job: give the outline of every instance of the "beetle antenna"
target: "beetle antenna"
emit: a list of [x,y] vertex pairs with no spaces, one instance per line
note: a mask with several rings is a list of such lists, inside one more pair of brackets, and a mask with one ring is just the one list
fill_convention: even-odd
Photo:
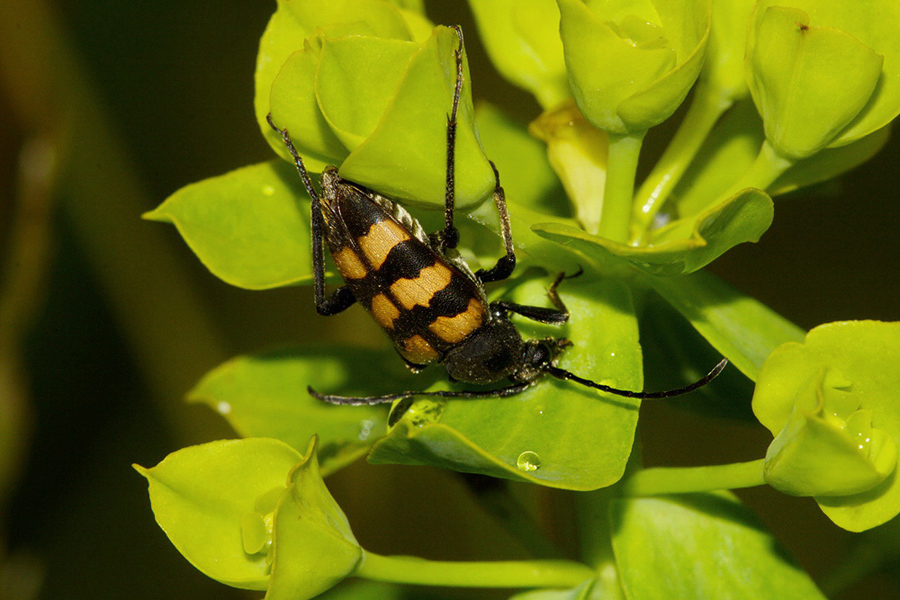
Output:
[[554,377],[563,380],[569,380],[594,389],[629,398],[650,399],[667,398],[682,395],[693,391],[708,384],[720,374],[729,361],[723,358],[710,372],[700,379],[686,386],[675,389],[656,392],[639,392],[614,388],[585,379],[563,369],[551,365],[547,367],[547,372]]
[[470,391],[464,390],[455,391],[451,390],[428,391],[409,391],[379,396],[353,397],[319,393],[310,386],[306,389],[310,396],[324,402],[337,405],[369,405],[385,403],[416,397],[429,397],[469,399],[506,397],[518,394],[532,386],[534,382],[530,381],[498,389],[488,390],[474,390]]
[[[312,397],[327,403],[339,405],[370,405],[390,402],[413,397],[433,397],[471,399],[495,397],[506,397],[519,394],[534,384],[534,380],[492,390],[433,391],[429,392],[417,391],[409,391],[379,396],[355,397],[325,394],[315,391],[311,386],[306,389]],[[547,368],[547,373],[561,380],[570,380],[590,388],[625,397],[645,399],[667,398],[688,393],[706,385],[718,376],[728,363],[728,359],[722,359],[709,373],[702,378],[682,388],[657,392],[638,392],[614,388],[585,379],[552,365]]]

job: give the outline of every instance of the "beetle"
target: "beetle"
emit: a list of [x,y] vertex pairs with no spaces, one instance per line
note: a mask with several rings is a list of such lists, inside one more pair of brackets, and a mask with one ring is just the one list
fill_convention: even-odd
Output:
[[[516,260],[505,196],[497,169],[491,161],[495,179],[493,201],[498,211],[505,253],[492,268],[473,272],[456,250],[460,236],[454,224],[455,183],[455,145],[457,117],[463,79],[463,33],[457,25],[458,46],[455,50],[456,81],[446,132],[446,174],[444,228],[429,235],[401,205],[375,191],[341,177],[336,167],[326,167],[321,176],[321,195],[316,190],[287,130],[277,127],[269,114],[268,123],[282,137],[311,200],[311,223],[315,302],[319,315],[332,316],[359,302],[385,331],[407,366],[416,373],[432,363],[443,364],[452,380],[472,384],[492,384],[508,378],[510,385],[488,390],[405,392],[377,396],[353,397],[323,394],[309,388],[311,396],[332,404],[350,405],[373,404],[421,396],[452,398],[506,397],[522,392],[546,375],[621,396],[636,398],[664,398],[687,393],[711,382],[726,365],[725,358],[702,379],[681,388],[658,392],[638,392],[610,387],[578,376],[555,365],[556,358],[571,342],[564,338],[523,339],[510,319],[510,312],[541,323],[564,324],[570,315],[556,291],[565,274],[557,276],[548,292],[553,308],[523,305],[503,300],[488,302],[484,284],[507,279],[515,268]],[[326,244],[345,285],[325,296],[324,248]]]

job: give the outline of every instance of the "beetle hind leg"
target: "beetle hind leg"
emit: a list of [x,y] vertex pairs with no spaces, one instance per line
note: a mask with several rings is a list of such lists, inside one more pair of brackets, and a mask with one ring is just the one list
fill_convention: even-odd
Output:
[[475,275],[481,283],[505,280],[512,274],[516,264],[516,259],[512,237],[509,217],[504,190],[500,183],[499,171],[491,160],[490,164],[495,176],[495,189],[493,195],[493,200],[498,212],[500,226],[506,254],[498,260],[494,267],[477,271]]

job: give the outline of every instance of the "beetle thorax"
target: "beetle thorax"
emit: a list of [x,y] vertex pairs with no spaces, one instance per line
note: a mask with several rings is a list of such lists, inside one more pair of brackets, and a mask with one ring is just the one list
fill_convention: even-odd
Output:
[[520,369],[524,355],[525,343],[511,322],[506,318],[496,319],[491,320],[447,353],[443,362],[450,376],[456,380],[467,383],[484,384],[496,382],[508,377]]

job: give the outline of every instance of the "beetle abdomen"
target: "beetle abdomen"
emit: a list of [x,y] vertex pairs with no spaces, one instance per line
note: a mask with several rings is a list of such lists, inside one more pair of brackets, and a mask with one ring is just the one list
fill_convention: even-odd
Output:
[[487,303],[479,285],[406,227],[394,213],[402,212],[403,220],[412,220],[405,212],[380,197],[377,203],[370,194],[352,184],[340,181],[335,174],[328,184],[336,185],[334,197],[322,205],[328,245],[337,268],[357,299],[387,333],[402,356],[412,365],[425,365],[442,359],[445,352],[482,326],[488,319]]

